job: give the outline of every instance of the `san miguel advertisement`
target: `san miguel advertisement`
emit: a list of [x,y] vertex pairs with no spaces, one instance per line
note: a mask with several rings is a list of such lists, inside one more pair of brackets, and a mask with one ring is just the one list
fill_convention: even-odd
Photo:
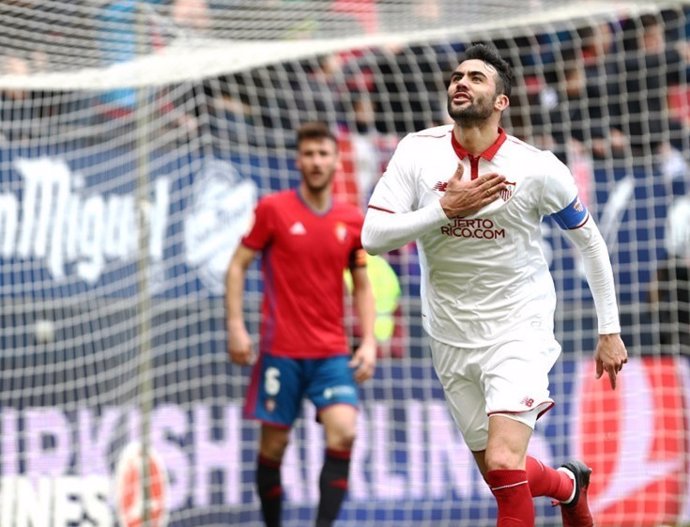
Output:
[[144,191],[144,203],[138,202],[137,167],[133,151],[118,151],[66,161],[65,155],[5,156],[0,181],[0,264],[0,282],[6,295],[69,296],[88,291],[107,296],[131,296],[136,293],[135,262],[139,251],[140,215],[145,214],[148,227],[148,255],[151,267],[152,293],[159,296],[199,293],[217,295],[222,292],[222,277],[231,254],[250,223],[258,195],[257,185],[250,177],[241,175],[231,161],[176,156],[160,159]]

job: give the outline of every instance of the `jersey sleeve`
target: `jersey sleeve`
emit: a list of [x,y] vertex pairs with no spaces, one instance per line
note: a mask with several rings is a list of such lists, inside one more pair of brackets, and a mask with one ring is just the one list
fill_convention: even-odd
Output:
[[546,172],[540,205],[540,212],[544,215],[550,215],[562,229],[567,230],[579,228],[586,223],[589,218],[588,211],[578,196],[578,190],[570,170],[551,153],[547,152],[542,155],[547,155]]
[[262,198],[257,205],[254,212],[254,222],[248,233],[242,238],[241,243],[248,248],[253,250],[260,251],[269,244],[272,238],[274,229],[273,212],[273,208],[268,200]]
[[412,136],[408,135],[400,141],[384,173],[378,181],[369,201],[369,208],[381,210],[388,212],[398,213],[412,211],[417,201],[416,187],[414,180],[414,141]]

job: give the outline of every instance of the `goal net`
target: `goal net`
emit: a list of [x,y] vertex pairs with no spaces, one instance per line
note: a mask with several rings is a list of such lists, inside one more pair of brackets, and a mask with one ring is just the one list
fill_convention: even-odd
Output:
[[[1,2],[0,153],[0,522],[3,527],[91,526],[256,526],[262,523],[253,485],[258,427],[240,417],[249,370],[228,363],[222,294],[226,267],[260,196],[295,186],[300,177],[294,165],[295,128],[305,120],[324,119],[337,133],[343,160],[334,185],[337,196],[363,207],[399,140],[409,132],[447,122],[445,82],[465,46],[476,41],[493,42],[513,67],[517,81],[503,125],[509,133],[556,154],[567,163],[609,246],[619,294],[624,339],[631,355],[615,392],[593,376],[596,318],[579,259],[550,220],[543,223],[544,244],[559,295],[555,329],[564,351],[551,376],[551,392],[558,405],[539,422],[530,446],[532,453],[553,467],[578,456],[595,469],[589,498],[599,526],[649,526],[690,524],[690,371],[689,268],[690,264],[690,92],[688,88],[690,4],[671,2],[529,0],[522,2],[427,0],[127,0],[31,1]],[[417,251],[412,244],[369,262],[377,300],[380,358],[375,379],[361,387],[362,405],[348,495],[337,525],[494,526],[495,503],[448,415],[421,326]],[[312,407],[305,405],[283,464],[284,525],[296,527],[313,523],[324,444]],[[246,319],[256,339],[263,286],[258,265],[251,266],[246,282]],[[559,511],[542,498],[536,501],[538,526],[560,525]],[[353,316],[347,315],[353,342],[358,338]]]

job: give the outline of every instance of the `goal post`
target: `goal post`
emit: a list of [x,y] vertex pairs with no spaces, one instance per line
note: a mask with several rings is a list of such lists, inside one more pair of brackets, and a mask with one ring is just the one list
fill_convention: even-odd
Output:
[[[568,166],[609,247],[620,300],[624,339],[632,356],[614,393],[594,378],[595,314],[579,258],[549,218],[543,223],[544,245],[559,296],[555,329],[564,350],[550,377],[555,406],[537,425],[531,451],[551,466],[579,456],[594,468],[590,498],[598,526],[651,526],[690,524],[689,445],[690,394],[688,268],[690,264],[690,92],[688,84],[690,5],[684,2],[373,0],[293,1],[283,0],[59,1],[1,3],[4,43],[0,67],[0,526],[135,525],[144,517],[150,526],[260,525],[260,513],[254,490],[257,427],[240,416],[250,371],[228,363],[223,302],[224,272],[261,196],[295,186],[300,177],[294,165],[295,130],[304,120],[323,119],[336,131],[342,158],[334,189],[338,197],[363,207],[401,137],[415,130],[447,122],[445,83],[463,48],[473,41],[492,41],[513,67],[517,79],[503,125],[509,134],[556,153]],[[374,262],[380,353],[376,377],[360,389],[363,401],[348,493],[338,525],[495,525],[495,503],[448,415],[422,329],[418,256],[413,243]],[[284,525],[294,527],[312,522],[324,444],[313,410],[306,404],[283,465]],[[256,341],[263,284],[257,263],[248,270],[245,299],[249,329]],[[559,510],[537,500],[538,526],[560,525]],[[357,323],[348,313],[348,327],[354,343]]]

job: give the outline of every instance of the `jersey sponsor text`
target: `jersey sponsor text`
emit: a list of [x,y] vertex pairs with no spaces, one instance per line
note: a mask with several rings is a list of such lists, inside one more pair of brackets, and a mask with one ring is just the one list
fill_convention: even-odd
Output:
[[477,219],[470,219],[457,218],[453,222],[441,227],[441,233],[449,237],[464,238],[485,239],[489,240],[505,238],[505,229],[497,227],[493,221],[487,218]]

